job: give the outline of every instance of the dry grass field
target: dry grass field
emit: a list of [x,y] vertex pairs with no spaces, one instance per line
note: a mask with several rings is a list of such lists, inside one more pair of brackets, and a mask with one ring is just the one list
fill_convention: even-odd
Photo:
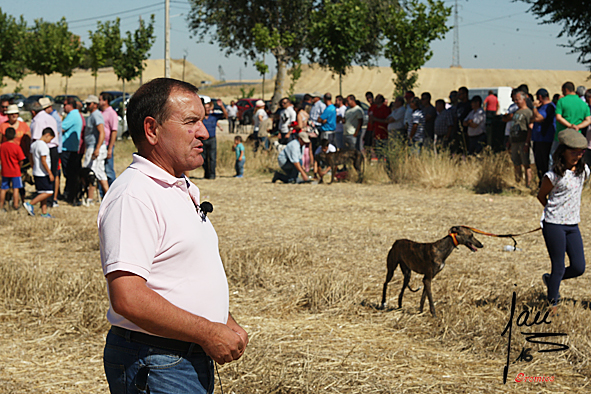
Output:
[[[218,368],[225,393],[570,393],[591,392],[590,274],[565,282],[560,290],[565,301],[549,326],[513,327],[508,383],[503,385],[503,371],[507,358],[507,336],[500,337],[509,319],[512,291],[517,293],[516,317],[522,310],[543,310],[544,291],[541,276],[551,265],[540,232],[518,238],[519,252],[503,252],[508,240],[476,235],[485,247],[474,254],[463,246],[454,251],[432,285],[438,318],[417,312],[421,293],[406,292],[402,309],[395,309],[403,276],[398,268],[389,287],[387,310],[377,310],[386,271],[386,254],[396,238],[407,238],[428,243],[444,236],[452,225],[465,225],[500,234],[526,231],[538,227],[541,207],[529,191],[513,185],[506,157],[491,157],[465,162],[430,156],[402,163],[397,183],[390,183],[380,165],[368,165],[365,183],[352,183],[284,185],[269,182],[274,158],[259,154],[255,159],[247,147],[246,178],[234,180],[229,138],[219,144],[218,180],[206,181],[200,168],[192,173],[204,199],[214,204],[210,217],[219,235],[221,253],[229,280],[231,310],[237,321],[250,333],[250,345],[240,361]],[[63,205],[52,210],[53,220],[27,216],[23,210],[0,215],[0,393],[108,393],[102,367],[102,347],[109,326],[105,318],[108,303],[101,270],[96,222],[97,207],[71,207]],[[527,344],[521,331],[567,333],[566,337],[548,339],[571,347],[564,352],[538,353],[549,345]],[[503,192],[495,194],[476,193],[477,184],[492,183],[482,174],[494,167],[509,170],[497,176]],[[581,229],[586,244],[591,240],[590,195],[584,194]],[[129,164],[133,146],[127,140],[118,144],[116,155],[118,174]],[[513,382],[519,372],[529,376],[554,376],[553,383]],[[515,362],[525,345],[532,348],[532,362]],[[413,288],[423,285],[416,273],[410,283]]]

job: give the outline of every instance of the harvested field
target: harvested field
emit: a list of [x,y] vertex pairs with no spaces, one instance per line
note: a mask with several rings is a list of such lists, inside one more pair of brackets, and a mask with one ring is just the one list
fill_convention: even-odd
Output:
[[[507,337],[500,336],[509,319],[512,291],[517,293],[516,317],[524,308],[535,311],[543,308],[544,290],[540,276],[551,267],[540,232],[517,238],[520,252],[504,252],[502,247],[512,241],[476,235],[485,246],[475,254],[461,246],[448,258],[445,269],[433,280],[433,294],[439,318],[417,313],[421,294],[406,292],[402,309],[394,309],[403,278],[398,268],[389,287],[387,310],[377,310],[386,272],[386,255],[393,242],[400,237],[428,243],[444,236],[452,225],[465,225],[500,234],[522,232],[538,227],[542,207],[528,191],[478,194],[472,188],[481,181],[476,162],[453,164],[461,172],[444,185],[429,183],[388,183],[376,165],[368,165],[368,183],[337,183],[330,185],[287,185],[270,183],[269,168],[275,161],[262,155],[253,158],[247,147],[246,178],[233,180],[233,163],[228,152],[219,152],[219,177],[214,181],[202,180],[202,169],[192,172],[204,200],[212,202],[215,210],[209,215],[219,235],[221,252],[230,285],[230,307],[235,319],[250,333],[250,344],[242,360],[219,368],[225,393],[434,393],[550,392],[555,393],[590,392],[591,348],[590,274],[564,282],[560,290],[565,302],[550,325],[513,328],[508,384],[503,385],[503,371],[507,358]],[[0,393],[108,393],[102,367],[102,348],[108,327],[106,290],[100,267],[96,217],[98,207],[71,207],[63,205],[52,210],[55,220],[28,217],[23,211],[0,215]],[[567,333],[566,337],[547,340],[566,344],[571,348],[563,352],[538,353],[549,345],[528,344],[520,331]],[[581,230],[585,243],[591,241],[590,197],[587,192],[583,202]],[[131,142],[120,142],[117,148],[116,163],[118,174],[130,162]],[[519,372],[529,376],[554,376],[554,382],[513,382]],[[515,362],[524,346],[532,348],[532,362]],[[439,179],[454,171],[434,162]],[[423,285],[416,273],[410,283],[413,289]],[[226,151],[228,140],[217,146]]]

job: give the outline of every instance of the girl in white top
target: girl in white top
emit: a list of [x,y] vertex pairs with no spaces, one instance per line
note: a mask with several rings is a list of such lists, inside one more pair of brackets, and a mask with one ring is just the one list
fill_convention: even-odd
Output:
[[[538,195],[538,199],[544,207],[542,219],[543,235],[551,261],[552,269],[550,274],[545,273],[542,278],[544,283],[547,287],[548,299],[555,313],[557,304],[560,299],[559,290],[561,281],[582,275],[585,269],[585,260],[582,240],[578,226],[580,219],[580,203],[584,182],[588,179],[590,171],[583,158],[587,144],[586,138],[574,129],[565,129],[559,133],[558,138],[560,144],[555,152],[553,157],[554,163],[552,170],[545,174]],[[565,251],[569,258],[570,266],[565,268]]]

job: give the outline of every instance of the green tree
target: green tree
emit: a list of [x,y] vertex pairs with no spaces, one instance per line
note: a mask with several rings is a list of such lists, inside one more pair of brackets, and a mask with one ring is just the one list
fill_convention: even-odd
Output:
[[255,67],[259,73],[262,77],[262,98],[264,101],[265,89],[265,75],[268,73],[269,69],[268,65],[265,63],[264,58],[264,53],[263,55],[263,59],[264,60],[260,61],[259,60],[255,61]]
[[62,55],[60,61],[57,65],[57,69],[56,71],[66,78],[65,94],[67,95],[68,89],[68,80],[72,75],[74,69],[79,67],[81,63],[84,51],[81,41],[79,36],[73,34],[66,30],[67,31],[62,31],[63,37],[60,50]]
[[[342,78],[354,63],[366,66],[372,65],[372,60],[378,57],[381,47],[380,41],[381,29],[377,22],[368,23],[374,14],[371,10],[376,4],[362,0],[344,0],[337,2],[330,0],[323,0],[319,7],[314,10],[311,17],[311,25],[308,45],[309,47],[310,61],[318,63],[322,67],[328,69],[335,75],[339,75],[339,92],[342,96]],[[391,3],[393,8],[397,7],[397,3]]]
[[[141,75],[146,66],[145,62],[149,56],[149,52],[155,40],[154,29],[154,25],[155,19],[153,14],[148,25],[143,19],[140,19],[138,28],[133,34],[127,30],[126,37],[119,41],[115,33],[115,30],[111,30],[107,35],[107,40],[108,46],[113,51],[112,54],[114,71],[118,78],[123,83],[122,90],[125,97],[125,83],[133,80]],[[117,47],[121,48],[121,44],[125,46],[125,50],[114,51]],[[119,21],[117,18],[117,33],[119,29]],[[125,99],[122,104],[125,106]]]
[[276,58],[277,73],[271,109],[274,110],[285,91],[284,87],[288,66],[297,63],[305,50],[310,14],[314,5],[314,0],[228,0],[224,1],[214,0],[189,0],[191,10],[188,16],[189,28],[201,41],[208,37],[210,43],[216,43],[225,51],[226,55],[234,53],[256,62],[258,55],[269,52]]
[[5,76],[19,82],[25,75],[26,54],[24,50],[24,46],[27,30],[27,26],[22,16],[18,20],[11,16],[2,12],[0,8],[0,87],[4,87],[3,80]]
[[568,45],[564,46],[571,48],[571,53],[579,53],[578,61],[582,64],[586,65],[591,72],[591,30],[589,26],[589,21],[591,18],[591,2],[587,0],[575,2],[567,2],[560,0],[519,0],[531,5],[529,11],[534,14],[537,18],[542,19],[542,23],[547,24],[558,24],[562,25],[562,29],[558,35],[559,37],[566,36],[570,38]]
[[449,29],[446,25],[447,20],[451,13],[451,7],[445,7],[444,2],[440,0],[427,0],[427,4],[414,0],[409,0],[402,3],[400,7],[390,7],[390,11],[383,14],[384,35],[386,39],[384,55],[390,61],[391,67],[396,75],[394,96],[400,95],[414,87],[418,78],[417,72],[433,55],[430,45],[432,41],[443,38]]
[[107,39],[105,35],[105,28],[102,22],[98,21],[97,24],[97,30],[93,32],[89,30],[89,36],[91,44],[87,51],[87,57],[91,71],[91,73],[94,78],[94,94],[97,95],[97,88],[98,70],[106,64],[108,54],[107,43]]

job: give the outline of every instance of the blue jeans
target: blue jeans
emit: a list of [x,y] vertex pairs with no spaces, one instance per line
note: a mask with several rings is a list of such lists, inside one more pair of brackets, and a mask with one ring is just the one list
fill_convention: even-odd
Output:
[[111,158],[109,160],[109,158],[105,160],[105,170],[107,178],[108,184],[110,187],[116,178],[116,174],[114,168],[114,150],[115,146],[113,146]]
[[106,341],[104,352],[104,367],[111,394],[132,394],[147,393],[136,388],[136,377],[139,370],[143,367],[149,367],[149,374],[147,378],[147,384],[150,394],[209,394],[214,392],[214,370],[213,361],[204,353],[186,355],[179,352],[166,350],[128,341],[123,337],[109,332]]
[[242,176],[244,173],[244,169],[245,159],[241,159],[243,160],[236,160],[235,167],[237,177],[238,176]]
[[[552,268],[548,284],[548,300],[555,305],[558,299],[559,288],[562,280],[578,277],[584,273],[585,269],[585,261],[583,244],[578,225],[563,225],[544,222],[543,229],[543,234],[547,249],[551,260]],[[570,263],[569,267],[565,267],[565,251],[568,256]]]

